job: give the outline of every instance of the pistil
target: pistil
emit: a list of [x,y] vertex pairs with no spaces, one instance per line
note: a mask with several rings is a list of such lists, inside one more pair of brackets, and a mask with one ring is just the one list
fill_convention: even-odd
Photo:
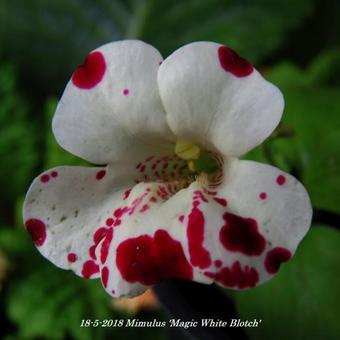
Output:
[[175,154],[180,158],[187,161],[187,169],[192,173],[198,175],[204,173],[209,175],[213,175],[217,172],[219,167],[218,163],[214,157],[208,152],[203,150],[197,145],[191,142],[184,140],[177,140],[175,147]]

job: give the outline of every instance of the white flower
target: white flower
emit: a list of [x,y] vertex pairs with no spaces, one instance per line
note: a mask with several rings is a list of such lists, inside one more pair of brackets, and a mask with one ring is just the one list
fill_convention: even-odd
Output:
[[216,282],[225,287],[239,289],[254,287],[272,277],[278,270],[281,263],[289,260],[310,226],[312,211],[309,198],[303,186],[293,177],[272,166],[236,159],[269,136],[280,120],[284,104],[281,92],[266,80],[244,59],[225,46],[210,42],[197,42],[184,46],[163,61],[158,51],[141,41],[121,41],[107,44],[97,49],[88,56],[84,65],[75,71],[59,103],[53,122],[53,130],[57,140],[66,150],[88,161],[107,166],[90,168],[65,166],[50,170],[35,179],[29,190],[24,205],[24,218],[26,226],[40,252],[58,267],[69,269],[86,278],[101,278],[103,285],[109,294],[115,296],[140,294],[149,286],[171,278],[187,279],[205,283]]

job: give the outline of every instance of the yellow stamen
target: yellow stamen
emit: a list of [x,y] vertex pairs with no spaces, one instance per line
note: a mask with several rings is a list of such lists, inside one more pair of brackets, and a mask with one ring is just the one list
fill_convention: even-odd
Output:
[[[176,143],[175,150],[175,154],[182,159],[187,160],[191,160],[198,159],[200,155],[200,147],[195,144],[192,143],[184,140],[178,140]],[[188,166],[190,166],[189,163]]]
[[192,172],[196,172],[196,170],[195,165],[193,160],[189,160],[187,164],[188,164],[188,169]]

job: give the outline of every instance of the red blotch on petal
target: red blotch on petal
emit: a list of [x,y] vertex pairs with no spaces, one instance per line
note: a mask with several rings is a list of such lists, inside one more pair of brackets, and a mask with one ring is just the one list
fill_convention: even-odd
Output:
[[220,260],[215,260],[214,262],[215,266],[219,268],[220,267],[222,266],[222,261]]
[[129,89],[125,88],[123,91],[123,93],[125,96],[129,95]]
[[93,240],[96,246],[104,237],[105,237],[109,229],[105,227],[102,227],[98,229],[93,236]]
[[101,170],[96,173],[96,178],[97,180],[101,180],[106,175],[106,171],[105,170]]
[[230,267],[225,267],[221,268],[218,272],[214,273],[210,272],[203,273],[208,277],[209,277],[222,284],[223,286],[231,288],[238,288],[242,289],[247,288],[254,288],[259,280],[259,275],[255,268],[246,266],[242,268],[238,260]]
[[164,280],[174,278],[192,280],[193,275],[191,266],[185,257],[183,249],[179,241],[174,240],[165,230],[157,230],[153,237],[146,235],[142,235],[138,237],[125,240],[117,247],[116,264],[122,276],[127,282],[132,283],[139,282],[145,285],[151,285],[159,283]]
[[106,266],[102,268],[101,272],[101,276],[102,282],[104,287],[107,288],[107,284],[109,275],[109,270]]
[[141,214],[142,213],[148,210],[149,209],[149,205],[145,204],[144,204],[140,210]]
[[131,190],[132,189],[129,189],[125,191],[124,194],[124,198],[123,199],[125,200],[129,197]]
[[74,253],[69,253],[67,256],[68,261],[72,263],[74,263],[77,259],[77,255]]
[[204,215],[201,210],[196,207],[194,207],[188,217],[187,235],[188,241],[190,260],[193,266],[196,266],[202,269],[206,268],[211,265],[211,260],[209,252],[203,247],[204,237],[205,220]]
[[50,180],[50,176],[46,174],[45,174],[41,176],[40,175],[40,180],[42,183],[46,183]]
[[108,226],[112,226],[114,222],[115,221],[111,218],[108,218],[106,221],[106,225]]
[[95,244],[96,245],[105,237],[109,229],[105,227],[102,227],[97,229],[93,236],[93,241]]
[[124,215],[125,209],[123,208],[119,208],[115,210],[113,214],[114,216],[114,217],[118,218],[122,217],[123,213]]
[[118,226],[122,224],[120,223],[123,222],[119,219],[117,219],[116,221],[115,219],[114,226]]
[[52,171],[51,174],[52,177],[54,178],[58,176],[58,172],[56,171]]
[[113,237],[113,229],[110,229],[106,235],[101,245],[100,254],[100,260],[103,265],[106,262],[109,250],[110,245]]
[[42,246],[44,243],[46,239],[46,227],[44,222],[38,219],[30,219],[25,222],[25,226],[33,241],[36,246]]
[[225,46],[221,46],[218,50],[218,56],[220,64],[224,70],[233,74],[234,76],[239,77],[244,77],[250,75],[253,71],[253,66],[245,59],[241,57],[235,52],[231,49]]
[[267,193],[263,192],[259,194],[259,198],[262,200],[268,199],[267,198]]
[[246,255],[251,256],[256,256],[261,255],[265,248],[265,241],[264,237],[260,234],[258,230],[258,226],[256,220],[250,218],[246,218],[236,215],[230,213],[226,213],[222,216],[226,223],[220,230],[220,240],[223,245],[227,250],[236,252],[240,252]]
[[82,271],[81,272],[82,276],[86,279],[88,279],[95,274],[99,272],[99,266],[92,260],[87,260],[83,265]]
[[286,262],[290,259],[292,255],[290,251],[288,249],[280,247],[275,247],[267,253],[264,264],[266,269],[268,273],[273,274],[274,274],[278,271],[281,264],[281,263]]
[[286,180],[285,176],[281,175],[279,175],[276,180],[278,184],[279,185],[281,185],[285,184]]
[[72,76],[72,83],[77,87],[81,89],[91,89],[101,82],[104,76],[106,69],[106,65],[104,57],[102,53],[98,51],[89,54],[86,58],[84,64],[78,67],[75,71]]
[[95,252],[97,245],[92,245],[89,249],[89,254],[92,259],[96,260],[96,256]]
[[227,206],[227,200],[223,198],[213,197],[214,202],[215,201],[222,206],[225,207]]

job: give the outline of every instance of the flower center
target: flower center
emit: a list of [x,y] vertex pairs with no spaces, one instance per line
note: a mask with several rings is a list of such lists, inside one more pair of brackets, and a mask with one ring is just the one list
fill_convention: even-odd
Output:
[[197,145],[185,140],[177,140],[175,147],[175,154],[180,158],[187,161],[187,165],[189,170],[194,174],[198,175],[202,174],[211,175],[215,174],[219,169],[219,164],[216,158],[212,154],[208,152],[203,150]]
[[215,153],[207,151],[195,144],[185,140],[178,140],[175,145],[173,154],[161,156],[162,157],[150,156],[143,161],[137,164],[136,169],[139,175],[135,180],[136,183],[158,183],[163,186],[171,188],[171,195],[182,189],[186,188],[195,181],[199,182],[202,187],[208,190],[215,188],[221,183],[223,175],[223,158]]

